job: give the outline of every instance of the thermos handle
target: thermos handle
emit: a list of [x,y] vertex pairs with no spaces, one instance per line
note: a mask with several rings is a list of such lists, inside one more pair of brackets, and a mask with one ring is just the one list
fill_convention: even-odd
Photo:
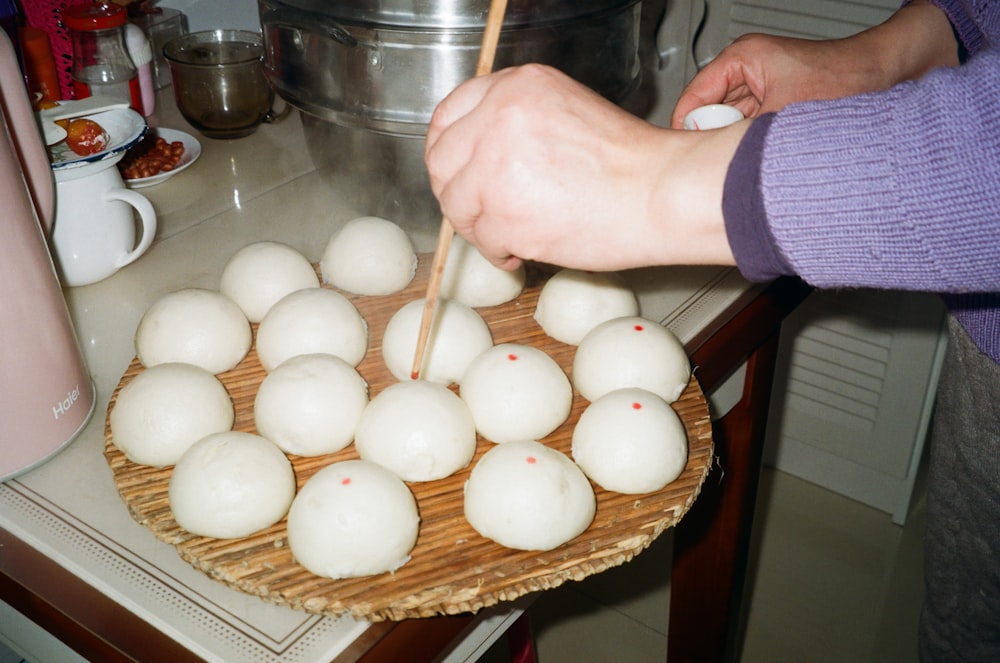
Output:
[[141,235],[138,243],[132,250],[122,255],[116,262],[116,267],[121,268],[135,261],[149,248],[154,239],[157,227],[157,219],[152,205],[146,197],[134,191],[126,189],[112,189],[105,193],[103,198],[107,201],[118,200],[133,206],[139,214],[141,221]]
[[16,152],[27,181],[37,216],[46,234],[51,231],[55,205],[55,196],[52,172],[47,154],[40,138],[40,131],[26,94],[25,86],[10,39],[4,31],[0,30],[0,104],[8,124]]

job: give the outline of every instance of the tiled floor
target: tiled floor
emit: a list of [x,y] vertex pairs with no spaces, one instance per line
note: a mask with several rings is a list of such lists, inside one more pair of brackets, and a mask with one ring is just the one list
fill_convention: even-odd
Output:
[[[767,468],[763,474],[755,534],[758,556],[751,560],[750,601],[741,663],[907,662],[916,660],[916,626],[922,598],[921,569],[924,501],[919,486],[905,528],[892,524],[890,516],[786,474]],[[662,663],[665,659],[669,583],[663,570],[668,567],[671,539],[665,534],[649,549],[624,566],[540,595],[530,612],[536,637],[539,663]],[[480,663],[506,660],[501,641]]]

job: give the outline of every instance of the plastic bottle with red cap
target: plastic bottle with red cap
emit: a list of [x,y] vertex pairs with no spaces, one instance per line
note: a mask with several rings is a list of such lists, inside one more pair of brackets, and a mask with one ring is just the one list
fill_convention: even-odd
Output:
[[140,86],[136,68],[127,51],[124,28],[127,22],[127,15],[123,6],[109,3],[88,3],[68,6],[63,15],[64,24],[70,32],[73,44],[73,88],[76,99],[96,95],[106,96],[126,101],[138,112],[144,112]]

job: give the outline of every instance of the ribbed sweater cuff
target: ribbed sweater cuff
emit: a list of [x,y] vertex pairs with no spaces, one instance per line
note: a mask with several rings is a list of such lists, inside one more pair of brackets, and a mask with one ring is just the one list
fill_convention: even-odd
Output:
[[751,281],[766,281],[792,272],[788,263],[777,248],[777,244],[768,226],[761,188],[761,164],[765,140],[775,114],[771,112],[756,119],[747,130],[728,168],[724,188],[722,206],[728,240],[737,265],[744,277]]
[[987,42],[985,35],[962,3],[951,0],[932,0],[932,2],[944,12],[952,26],[953,31],[958,42],[960,61],[964,63],[971,53],[977,52],[986,46]]

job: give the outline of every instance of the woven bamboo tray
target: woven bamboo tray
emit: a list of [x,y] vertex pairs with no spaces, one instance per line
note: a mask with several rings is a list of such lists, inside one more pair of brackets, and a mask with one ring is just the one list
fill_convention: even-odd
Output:
[[[554,588],[569,580],[579,580],[629,561],[667,528],[677,523],[692,505],[709,470],[713,454],[711,427],[706,400],[694,377],[674,406],[687,430],[690,448],[688,464],[679,478],[659,492],[640,496],[612,493],[596,487],[597,507],[595,520],[583,534],[551,552],[512,551],[481,536],[470,527],[463,516],[463,486],[473,465],[493,444],[480,438],[472,465],[450,477],[432,482],[408,484],[416,496],[421,519],[420,532],[410,561],[395,572],[354,579],[331,580],[314,576],[294,561],[286,540],[286,520],[244,539],[223,540],[191,535],[176,525],[168,504],[168,483],[173,468],[152,468],[132,463],[113,445],[107,419],[105,454],[118,489],[132,516],[160,539],[176,547],[181,557],[214,579],[265,600],[314,613],[335,615],[345,613],[372,621],[395,620],[471,612],[539,590]],[[532,318],[545,272],[531,271],[523,294],[514,302],[479,310],[493,331],[494,341],[528,344],[548,352],[569,374],[575,347],[548,338]],[[370,348],[358,370],[369,383],[371,397],[396,381],[381,362],[381,338],[390,317],[407,302],[424,296],[430,259],[423,254],[416,278],[405,291],[386,297],[350,297],[370,325]],[[236,410],[235,430],[254,433],[253,400],[265,374],[253,349],[236,368],[218,376],[231,394]],[[313,458],[291,456],[299,486],[329,463],[358,457],[353,445],[337,453]],[[575,392],[569,420],[542,442],[569,455],[573,428],[587,402]],[[109,414],[121,388],[143,369],[137,358],[129,365],[109,403]]]

